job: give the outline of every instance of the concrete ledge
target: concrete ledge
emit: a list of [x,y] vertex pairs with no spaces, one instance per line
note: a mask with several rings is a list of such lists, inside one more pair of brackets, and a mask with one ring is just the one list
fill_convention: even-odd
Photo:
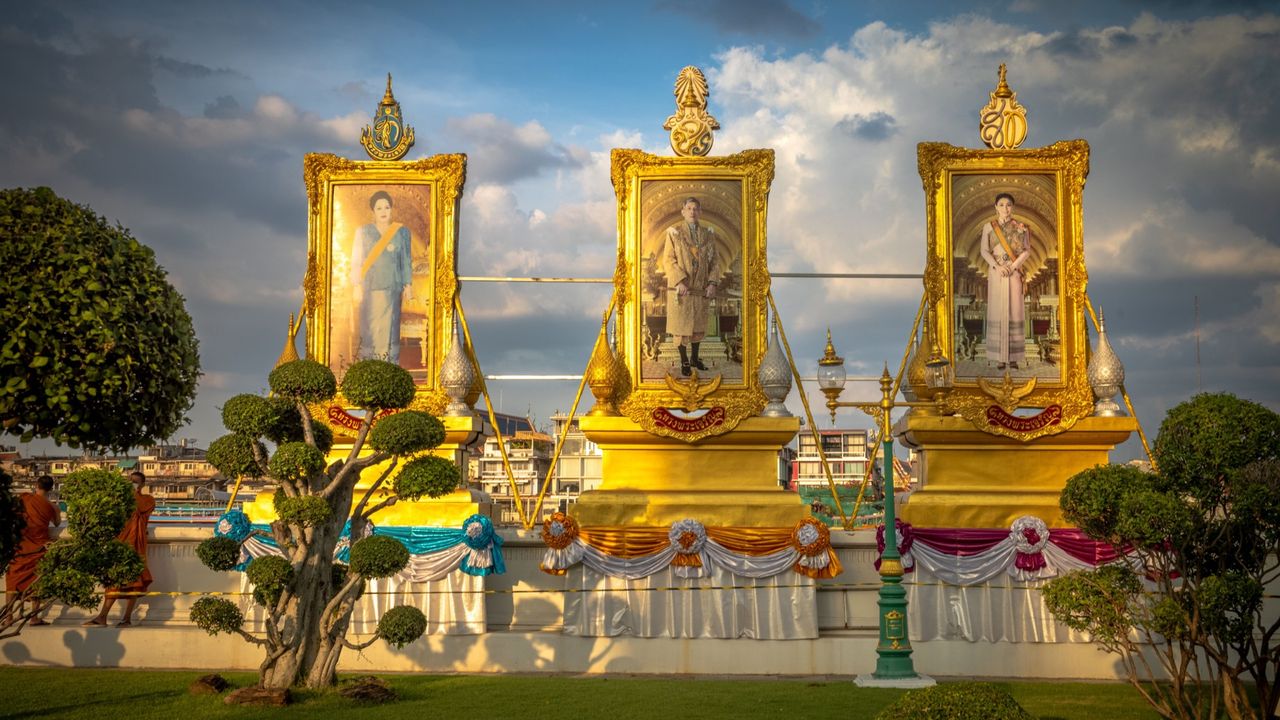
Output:
[[[552,632],[499,631],[470,636],[430,636],[398,651],[380,642],[360,653],[344,652],[340,666],[341,672],[642,674],[846,676],[850,679],[874,671],[876,636],[869,632],[851,632],[798,641],[583,638]],[[262,650],[234,636],[211,637],[195,627],[85,628],[61,621],[45,627],[27,628],[20,637],[0,643],[3,664],[26,666],[150,668],[208,670],[256,670],[263,657]],[[914,646],[915,670],[927,675],[1108,680],[1122,679],[1116,659],[1086,644],[1005,644],[935,641]]]

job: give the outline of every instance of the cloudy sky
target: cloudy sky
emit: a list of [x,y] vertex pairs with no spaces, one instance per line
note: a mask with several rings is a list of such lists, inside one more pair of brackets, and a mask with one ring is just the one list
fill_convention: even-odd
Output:
[[[462,275],[610,276],[617,238],[607,162],[613,146],[670,154],[662,122],[673,111],[672,84],[681,66],[698,65],[709,76],[711,112],[721,121],[714,154],[768,146],[778,153],[767,234],[774,271],[920,273],[924,256],[924,205],[914,146],[922,140],[977,147],[976,117],[1002,63],[1031,118],[1027,148],[1080,137],[1092,145],[1092,168],[1085,192],[1085,244],[1092,301],[1104,307],[1140,418],[1153,436],[1166,409],[1198,390],[1227,390],[1280,409],[1280,17],[1276,3],[1140,2],[862,2],[755,0],[505,3],[231,2],[5,3],[0,19],[0,187],[46,185],[124,225],[158,253],[196,321],[205,373],[187,433],[204,445],[221,433],[218,410],[229,395],[262,389],[300,296],[308,216],[300,169],[306,151],[363,157],[357,138],[380,97],[387,71],[418,141],[409,159],[441,152],[467,152],[468,178],[462,202],[460,268]],[[581,373],[609,293],[607,287],[466,284],[462,295],[485,373]],[[777,279],[773,285],[803,373],[812,375],[828,324],[853,374],[872,374],[899,361],[921,289],[919,280],[829,281]],[[571,404],[576,383],[492,383],[501,410],[543,418]],[[874,386],[861,384],[845,397],[872,397]],[[1142,451],[1130,442],[1115,457],[1126,460]],[[1199,298],[1199,369],[1193,315]],[[839,424],[865,426],[865,419],[848,413]]]

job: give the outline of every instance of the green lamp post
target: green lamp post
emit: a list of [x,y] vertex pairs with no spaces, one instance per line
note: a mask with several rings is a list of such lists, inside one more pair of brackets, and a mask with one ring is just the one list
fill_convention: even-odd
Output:
[[[875,671],[870,675],[858,675],[857,685],[864,686],[899,687],[913,688],[934,685],[933,679],[915,672],[912,659],[912,649],[908,634],[906,589],[902,587],[903,567],[898,549],[895,516],[893,450],[891,412],[896,406],[919,407],[936,407],[935,402],[895,402],[892,379],[886,366],[880,378],[881,400],[877,403],[839,402],[839,397],[845,385],[846,375],[843,358],[837,355],[828,330],[827,343],[823,357],[819,360],[818,383],[827,400],[827,406],[834,422],[836,410],[841,407],[856,407],[873,416],[878,422],[882,447],[886,488],[884,503],[884,535],[885,549],[881,557],[880,574],[882,583],[879,593],[879,633]],[[942,391],[950,384],[950,363],[937,349],[935,343],[928,362],[930,384]]]

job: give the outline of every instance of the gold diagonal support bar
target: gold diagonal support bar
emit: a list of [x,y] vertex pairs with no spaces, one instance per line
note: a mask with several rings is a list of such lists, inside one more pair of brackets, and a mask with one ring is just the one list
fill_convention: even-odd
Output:
[[815,439],[815,445],[835,503],[845,529],[852,529],[852,523],[841,502],[839,496],[829,464],[822,446],[822,441],[809,405],[800,375],[797,369],[791,349],[772,294],[771,289],[767,294],[769,305],[777,324],[780,338],[783,344],[804,409],[810,430]]
[[527,528],[531,526],[528,520],[510,462],[509,458],[484,376],[477,359],[463,308],[460,299],[460,294],[455,294],[454,303],[464,335],[465,348],[475,370],[488,411],[489,420],[496,436],[504,468],[512,491],[513,500],[522,523]]

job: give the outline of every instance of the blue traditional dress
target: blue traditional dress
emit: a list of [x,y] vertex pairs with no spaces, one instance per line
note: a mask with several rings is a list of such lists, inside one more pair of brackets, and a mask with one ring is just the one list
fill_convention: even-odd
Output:
[[377,358],[399,363],[401,303],[404,289],[410,285],[412,279],[411,232],[400,223],[392,223],[385,234],[380,232],[374,224],[364,225],[357,230],[353,246],[353,279],[361,289],[360,306],[360,331],[357,355],[360,359]]

